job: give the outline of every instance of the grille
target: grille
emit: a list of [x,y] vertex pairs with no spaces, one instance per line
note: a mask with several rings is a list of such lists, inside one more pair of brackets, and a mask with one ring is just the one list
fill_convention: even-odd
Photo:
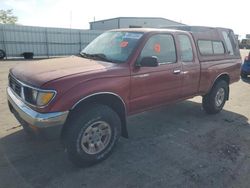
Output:
[[22,87],[21,83],[20,83],[11,75],[9,75],[9,87],[12,88],[12,89],[17,95],[21,97]]
[[29,103],[30,104],[34,104],[35,102],[33,100],[32,93],[32,89],[24,85],[20,82],[13,76],[10,73],[9,76],[9,86],[14,92],[14,93],[24,100],[24,101]]

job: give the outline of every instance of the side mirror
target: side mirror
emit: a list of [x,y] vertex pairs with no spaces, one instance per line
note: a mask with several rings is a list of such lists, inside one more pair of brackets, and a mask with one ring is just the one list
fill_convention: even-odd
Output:
[[151,56],[153,57],[143,57],[139,65],[139,66],[144,67],[157,67],[159,65],[158,60],[159,59],[155,56]]

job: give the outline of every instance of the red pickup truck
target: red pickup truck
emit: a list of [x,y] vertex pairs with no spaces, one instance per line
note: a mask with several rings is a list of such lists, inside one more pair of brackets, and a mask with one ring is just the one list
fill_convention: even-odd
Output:
[[201,95],[203,97],[202,104],[205,111],[210,114],[214,114],[220,112],[229,96],[229,84],[238,81],[240,76],[241,59],[237,42],[234,37],[233,31],[229,29],[202,27],[190,27],[186,26],[173,29],[123,29],[107,31],[98,37],[82,50],[79,56],[52,59],[22,64],[11,69],[9,75],[9,85],[7,89],[8,101],[10,109],[26,130],[43,131],[56,129],[62,139],[70,160],[75,164],[82,166],[96,163],[108,157],[111,153],[120,135],[128,137],[126,126],[126,116],[148,110],[152,108]]

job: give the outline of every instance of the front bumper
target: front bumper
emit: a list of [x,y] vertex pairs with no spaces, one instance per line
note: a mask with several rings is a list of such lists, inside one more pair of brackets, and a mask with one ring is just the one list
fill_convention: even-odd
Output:
[[64,124],[67,118],[69,112],[67,111],[62,112],[42,113],[37,112],[30,108],[15,95],[10,87],[8,87],[7,90],[7,96],[10,107],[11,112],[15,115],[19,122],[21,119],[21,123],[23,121],[32,126],[38,128],[44,128],[56,126]]

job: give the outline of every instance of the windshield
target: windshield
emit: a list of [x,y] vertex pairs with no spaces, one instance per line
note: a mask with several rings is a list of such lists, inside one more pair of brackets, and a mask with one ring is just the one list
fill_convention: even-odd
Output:
[[103,33],[99,36],[88,45],[82,50],[81,55],[86,58],[99,58],[99,59],[108,61],[113,62],[121,63],[126,61],[132,52],[138,42],[138,40],[142,37],[143,33],[139,32],[111,31]]

